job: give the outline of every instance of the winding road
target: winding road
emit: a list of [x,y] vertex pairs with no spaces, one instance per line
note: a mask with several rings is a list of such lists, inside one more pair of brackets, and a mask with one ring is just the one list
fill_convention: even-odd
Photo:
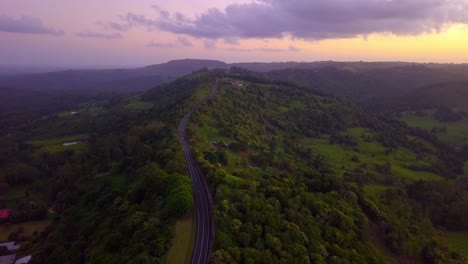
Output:
[[[195,110],[194,108],[184,117],[178,128],[178,135],[181,142],[189,173],[192,180],[192,185],[196,210],[196,228],[195,241],[190,262],[192,264],[204,264],[209,263],[209,261],[213,245],[214,233],[214,223],[212,215],[212,209],[213,205],[211,195],[206,180],[194,158],[188,141],[186,137],[186,130],[187,124],[190,119],[192,114]],[[210,94],[200,103],[205,104],[208,100],[214,96],[218,88],[218,80],[213,85]]]

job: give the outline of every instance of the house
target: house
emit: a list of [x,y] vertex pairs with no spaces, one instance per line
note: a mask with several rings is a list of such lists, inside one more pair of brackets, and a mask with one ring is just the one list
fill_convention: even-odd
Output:
[[230,83],[232,86],[238,87],[242,87],[244,86],[244,82],[243,82],[239,80],[231,80]]
[[32,256],[30,255],[28,256],[26,256],[19,259],[14,262],[14,264],[26,264],[30,262],[32,258]]
[[8,251],[14,251],[20,249],[20,245],[16,245],[15,242],[7,242],[3,243],[0,243],[0,247],[6,247]]
[[10,214],[10,209],[3,209],[1,210],[0,211],[0,220],[5,220],[9,218]]
[[0,256],[0,264],[14,264],[14,260],[15,262],[16,255],[12,254],[13,255]]
[[212,141],[210,144],[211,148],[215,148],[222,147],[228,148],[230,145],[231,144],[221,141]]
[[80,143],[81,142],[78,141],[74,142],[69,142],[63,143],[63,146],[66,147],[76,145]]

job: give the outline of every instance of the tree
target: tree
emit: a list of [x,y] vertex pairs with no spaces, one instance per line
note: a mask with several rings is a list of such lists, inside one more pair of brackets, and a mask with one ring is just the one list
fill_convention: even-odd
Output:
[[181,217],[187,214],[190,209],[193,208],[194,203],[193,199],[192,188],[190,179],[186,176],[175,174],[169,177],[168,192],[167,203],[167,207],[170,215],[177,218]]

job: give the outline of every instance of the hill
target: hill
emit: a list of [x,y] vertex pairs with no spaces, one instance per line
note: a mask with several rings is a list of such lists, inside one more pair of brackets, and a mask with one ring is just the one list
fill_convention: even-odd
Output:
[[[241,68],[265,74],[269,78],[291,82],[318,90],[352,101],[372,110],[382,111],[381,107],[390,99],[396,99],[402,94],[408,93],[423,86],[444,82],[467,81],[467,66],[463,64],[422,64],[399,62],[336,62],[332,61],[312,62],[245,63],[238,63],[228,64],[220,61],[187,59],[170,61],[166,63],[131,69],[83,70],[71,70],[32,74],[21,74],[21,69],[10,69],[9,76],[0,76],[0,93],[6,103],[1,109],[3,113],[14,112],[23,107],[20,102],[29,95],[36,94],[50,94],[54,97],[62,97],[67,101],[73,101],[79,104],[100,94],[125,93],[123,94],[135,93],[147,90],[159,84],[166,83],[193,72],[202,68],[215,69],[213,68],[226,69],[233,67]],[[41,100],[30,105],[29,109],[42,111],[58,101]],[[11,89],[19,89],[10,93]],[[30,69],[35,72],[39,69]]]
[[[8,236],[29,246],[24,249],[33,251],[37,260],[46,263],[123,263],[134,261],[144,263],[165,263],[171,247],[171,241],[187,241],[187,234],[174,233],[174,226],[190,216],[193,204],[191,186],[177,134],[177,127],[184,115],[202,102],[215,82],[219,82],[218,92],[192,114],[187,132],[193,154],[209,184],[214,203],[213,214],[216,224],[214,249],[210,263],[330,263],[334,262],[385,263],[403,259],[414,261],[463,263],[464,258],[449,246],[436,226],[458,232],[466,230],[466,178],[456,177],[463,169],[460,150],[454,150],[426,131],[411,128],[398,121],[366,112],[338,98],[290,83],[268,79],[260,74],[233,67],[230,71],[205,69],[138,94],[124,95],[101,101],[93,100],[64,111],[51,110],[41,116],[20,115],[0,117],[0,201],[10,207],[17,217]],[[46,221],[27,233],[33,220]],[[14,125],[2,125],[14,121]]]
[[396,117],[405,122],[410,126],[419,127],[430,131],[446,142],[456,146],[461,147],[468,144],[468,84],[464,82],[453,82],[449,83],[441,83],[423,87],[393,100],[381,104],[381,108],[396,113]]
[[[439,225],[457,229],[466,228],[445,223],[443,219],[456,219],[456,223],[463,225],[460,216],[446,217],[449,211],[437,212],[430,204],[425,204],[423,209],[417,206],[422,200],[413,187],[420,182],[427,183],[422,189],[429,192],[437,185],[446,185],[447,179],[453,179],[441,196],[450,196],[456,177],[463,169],[463,163],[451,149],[426,132],[409,128],[400,122],[366,113],[339,99],[318,92],[282,82],[276,82],[240,69],[232,69],[220,79],[219,93],[195,114],[189,129],[189,137],[197,160],[210,183],[214,204],[214,215],[216,224],[215,246],[212,263],[255,263],[259,260],[275,263],[292,261],[296,263],[353,261],[363,263],[382,263],[402,258],[434,260],[433,249],[442,252],[437,258],[462,263],[464,258],[447,248],[444,238],[435,227]],[[388,259],[383,258],[374,241],[379,240],[394,255]],[[373,230],[370,223],[386,223]],[[199,84],[199,91],[206,91],[206,85]],[[183,87],[182,82],[177,82],[177,87]],[[456,211],[456,204],[449,204]],[[458,168],[454,172],[446,168]]]
[[420,64],[411,64],[381,68],[367,68],[359,71],[330,67],[315,69],[292,69],[278,70],[266,73],[269,78],[291,82],[307,87],[312,87],[323,92],[334,95],[359,104],[367,108],[375,110],[383,110],[379,108],[381,104],[388,105],[388,101],[395,102],[402,97],[402,94],[409,94],[414,91],[416,91],[422,87],[443,82],[447,82],[466,81],[468,77],[462,72],[448,68],[438,68]]
[[408,108],[412,107],[412,109],[437,108],[445,107],[446,108],[454,108],[468,110],[468,82],[450,82],[448,83],[439,83],[426,86],[411,92],[401,98],[402,105],[406,105]]
[[161,83],[170,81],[187,74],[205,67],[210,68],[225,66],[224,62],[205,60],[178,60],[156,65],[141,68],[129,69],[88,70],[70,70],[54,72],[6,77],[1,78],[0,82],[3,86],[14,87],[25,89],[46,90],[86,90],[109,91],[140,91],[149,89]]
[[19,112],[46,112],[50,110],[62,110],[69,106],[78,107],[81,103],[94,99],[110,98],[117,94],[132,94],[150,89],[160,84],[169,82],[184,75],[189,74],[202,68],[217,68],[226,66],[224,62],[205,60],[178,60],[142,68],[130,69],[86,70],[71,70],[34,74],[0,77],[0,113],[5,114]]

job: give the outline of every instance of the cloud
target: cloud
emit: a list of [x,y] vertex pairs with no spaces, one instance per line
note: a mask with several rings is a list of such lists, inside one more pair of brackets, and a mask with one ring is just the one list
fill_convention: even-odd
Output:
[[122,35],[118,33],[106,33],[88,32],[81,32],[74,34],[78,37],[87,38],[95,38],[111,40],[114,39],[121,39],[122,37]]
[[179,37],[178,40],[181,45],[185,47],[191,47],[193,46],[192,42],[188,39],[184,37]]
[[289,46],[289,48],[288,49],[274,48],[265,47],[248,49],[240,48],[230,48],[226,49],[229,51],[238,52],[261,52],[270,53],[289,52],[297,52],[301,50],[293,46]]
[[239,43],[239,38],[235,37],[225,37],[224,39],[224,43],[230,45],[238,45]]
[[17,33],[40,34],[50,35],[57,36],[61,36],[65,34],[64,31],[44,26],[41,20],[37,18],[26,16],[16,19],[10,17],[6,15],[0,15],[0,31],[4,32]]
[[180,36],[179,38],[178,36],[177,42],[168,42],[162,43],[164,42],[158,42],[152,41],[146,45],[148,46],[146,47],[161,48],[170,48],[187,47],[191,47],[193,46],[192,42],[188,39],[184,37]]
[[[144,15],[140,15],[128,12],[126,15],[120,16],[120,19],[124,22],[125,22],[127,27],[143,26],[150,30],[157,28],[158,22],[149,18],[145,17]],[[160,16],[162,18],[166,17],[161,13]]]
[[210,39],[247,38],[282,38],[286,36],[296,38],[317,40],[335,38],[345,38],[378,33],[389,33],[397,35],[415,35],[428,32],[437,32],[454,23],[468,24],[468,0],[324,0],[258,0],[244,4],[230,4],[223,10],[212,8],[194,18],[190,18],[178,12],[172,14],[158,7],[159,17],[155,19],[140,19],[139,24],[152,28],[156,27],[164,31],[200,38]]
[[149,43],[148,42],[147,47],[158,48],[174,48],[178,47],[178,45],[173,43],[165,43],[155,42],[153,41]]
[[125,32],[129,30],[130,28],[131,27],[127,24],[123,24],[115,22],[109,22],[108,25],[111,29],[122,32]]
[[300,52],[301,50],[301,49],[295,46],[291,45],[288,47],[288,51],[293,52]]
[[210,40],[206,40],[205,39],[204,44],[205,49],[209,49],[212,50],[216,49],[216,40],[212,40],[208,39]]

